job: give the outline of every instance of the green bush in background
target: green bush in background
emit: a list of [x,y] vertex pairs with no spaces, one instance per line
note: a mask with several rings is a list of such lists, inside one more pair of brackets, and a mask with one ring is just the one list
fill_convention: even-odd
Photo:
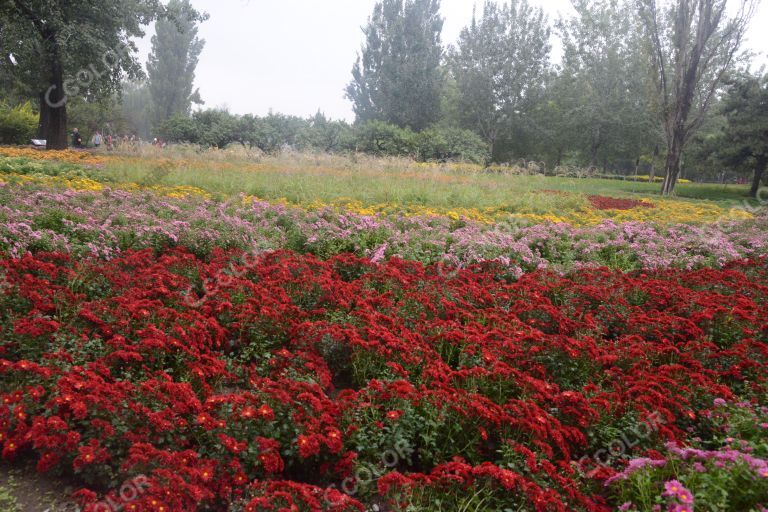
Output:
[[35,135],[38,127],[38,116],[33,110],[30,102],[13,107],[0,104],[0,144],[28,144]]

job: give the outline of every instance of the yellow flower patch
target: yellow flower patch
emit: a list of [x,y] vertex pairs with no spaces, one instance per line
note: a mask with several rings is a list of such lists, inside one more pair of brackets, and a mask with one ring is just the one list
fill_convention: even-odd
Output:
[[12,158],[26,158],[36,160],[44,160],[62,162],[74,164],[97,165],[101,165],[105,163],[105,159],[101,157],[84,150],[42,150],[25,147],[0,147],[0,156]]
[[104,189],[104,185],[96,181],[86,178],[79,177],[77,178],[71,178],[41,175],[32,175],[8,173],[1,176],[0,181],[6,183],[11,182],[37,185],[50,187],[65,188],[81,191],[100,191]]
[[[446,217],[456,220],[465,219],[491,224],[501,221],[517,219],[533,223],[566,223],[576,226],[586,226],[595,225],[610,219],[617,223],[638,222],[651,222],[659,224],[685,223],[690,224],[701,224],[727,220],[743,220],[753,218],[751,213],[737,208],[727,209],[712,203],[703,203],[645,198],[644,201],[654,204],[655,208],[636,208],[628,210],[599,210],[590,206],[584,206],[579,209],[557,212],[538,213],[510,212],[504,207],[479,209],[469,208],[454,208],[450,209],[391,203],[367,205],[358,200],[340,199],[330,203],[315,201],[305,204],[293,204],[284,199],[276,202],[312,211],[325,208],[362,215]],[[258,199],[252,196],[245,196],[242,204],[247,204]]]
[[0,182],[6,183],[11,182],[50,187],[63,188],[80,191],[101,191],[108,187],[120,190],[131,191],[149,191],[165,197],[182,199],[193,196],[210,199],[212,195],[201,189],[189,186],[166,186],[162,185],[144,186],[134,183],[122,183],[111,185],[107,185],[91,179],[82,177],[72,178],[55,176],[37,175],[16,174],[9,173],[0,176]]

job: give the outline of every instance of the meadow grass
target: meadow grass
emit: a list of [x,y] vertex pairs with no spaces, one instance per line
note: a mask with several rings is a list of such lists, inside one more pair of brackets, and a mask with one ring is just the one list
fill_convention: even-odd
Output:
[[[242,193],[269,200],[284,199],[292,203],[305,204],[315,202],[330,203],[347,200],[355,200],[367,205],[381,204],[412,205],[443,209],[460,208],[501,208],[514,212],[544,213],[578,208],[584,204],[587,195],[596,194],[617,197],[652,197],[658,194],[660,184],[608,179],[552,177],[529,173],[525,169],[513,168],[505,172],[487,172],[476,166],[457,164],[421,164],[406,159],[303,154],[284,154],[273,157],[245,151],[197,151],[189,149],[157,150],[153,148],[125,154],[107,160],[107,164],[98,172],[102,179],[153,185],[183,185],[197,187],[222,198]],[[743,204],[746,199],[747,186],[690,183],[678,185],[676,193],[679,200],[713,201],[724,207]],[[557,194],[552,191],[570,193]]]

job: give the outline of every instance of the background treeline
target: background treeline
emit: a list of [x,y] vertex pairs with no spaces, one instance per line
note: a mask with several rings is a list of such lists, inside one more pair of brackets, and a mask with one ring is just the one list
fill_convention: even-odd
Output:
[[238,116],[223,110],[210,109],[196,112],[189,117],[175,116],[164,122],[157,128],[156,134],[163,140],[221,147],[238,144],[253,148],[258,148],[266,153],[275,153],[282,150],[307,150],[325,152],[361,152],[384,156],[403,156],[422,161],[433,160],[463,160],[478,163],[485,163],[490,157],[485,141],[473,132],[453,127],[430,127],[418,132],[379,121],[373,121],[351,125],[343,121],[331,120],[320,113],[309,119],[273,113],[263,117],[250,115]]
[[[101,87],[84,87],[66,103],[69,128],[77,126],[89,137],[93,131],[220,147],[238,143],[270,153],[286,149],[407,156],[420,160],[465,160],[484,164],[534,161],[547,168],[566,167],[591,168],[602,174],[639,174],[665,177],[665,192],[670,192],[679,177],[714,180],[750,179],[759,186],[766,162],[766,80],[760,72],[749,72],[750,57],[740,52],[744,31],[756,4],[755,0],[572,0],[573,14],[553,21],[526,0],[488,0],[478,5],[471,21],[452,44],[442,41],[443,20],[439,0],[379,0],[364,28],[364,41],[345,92],[355,111],[355,123],[329,119],[320,113],[312,117],[235,115],[221,109],[202,109],[203,99],[193,87],[196,65],[206,42],[197,37],[199,24],[207,19],[184,0],[171,0],[162,11],[152,12],[157,20],[146,74],[129,65],[128,73],[117,69]],[[35,88],[13,73],[20,66],[4,64],[0,69],[0,88],[7,92],[4,114],[13,126],[26,117],[18,105],[35,100]],[[29,131],[14,129],[17,141],[26,138]],[[552,41],[558,41],[558,59],[553,58]],[[41,111],[38,136],[45,136]],[[21,60],[24,48],[17,48],[14,60]],[[3,142],[15,137],[0,131]]]

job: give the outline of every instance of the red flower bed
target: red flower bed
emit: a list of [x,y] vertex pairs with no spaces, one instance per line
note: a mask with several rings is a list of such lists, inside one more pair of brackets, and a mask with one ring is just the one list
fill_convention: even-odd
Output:
[[[326,261],[284,252],[243,263],[223,253],[206,262],[179,250],[157,257],[150,252],[133,253],[110,262],[71,261],[61,254],[1,261],[0,330],[0,441],[4,458],[36,456],[40,472],[59,469],[78,474],[90,487],[77,495],[90,511],[122,503],[128,511],[245,510],[363,510],[363,503],[426,503],[438,496],[444,504],[476,492],[489,510],[609,510],[600,483],[632,456],[661,448],[665,441],[708,436],[707,410],[715,398],[765,399],[766,386],[768,269],[765,261],[737,263],[725,270],[667,271],[643,275],[584,270],[568,278],[539,272],[514,283],[494,264],[458,272],[396,260],[379,266],[347,255]],[[655,427],[610,460],[600,460],[600,452],[651,422]]]
[[618,198],[596,195],[591,195],[588,199],[594,208],[598,210],[630,210],[636,208],[655,208],[654,204],[646,201],[624,198]]

